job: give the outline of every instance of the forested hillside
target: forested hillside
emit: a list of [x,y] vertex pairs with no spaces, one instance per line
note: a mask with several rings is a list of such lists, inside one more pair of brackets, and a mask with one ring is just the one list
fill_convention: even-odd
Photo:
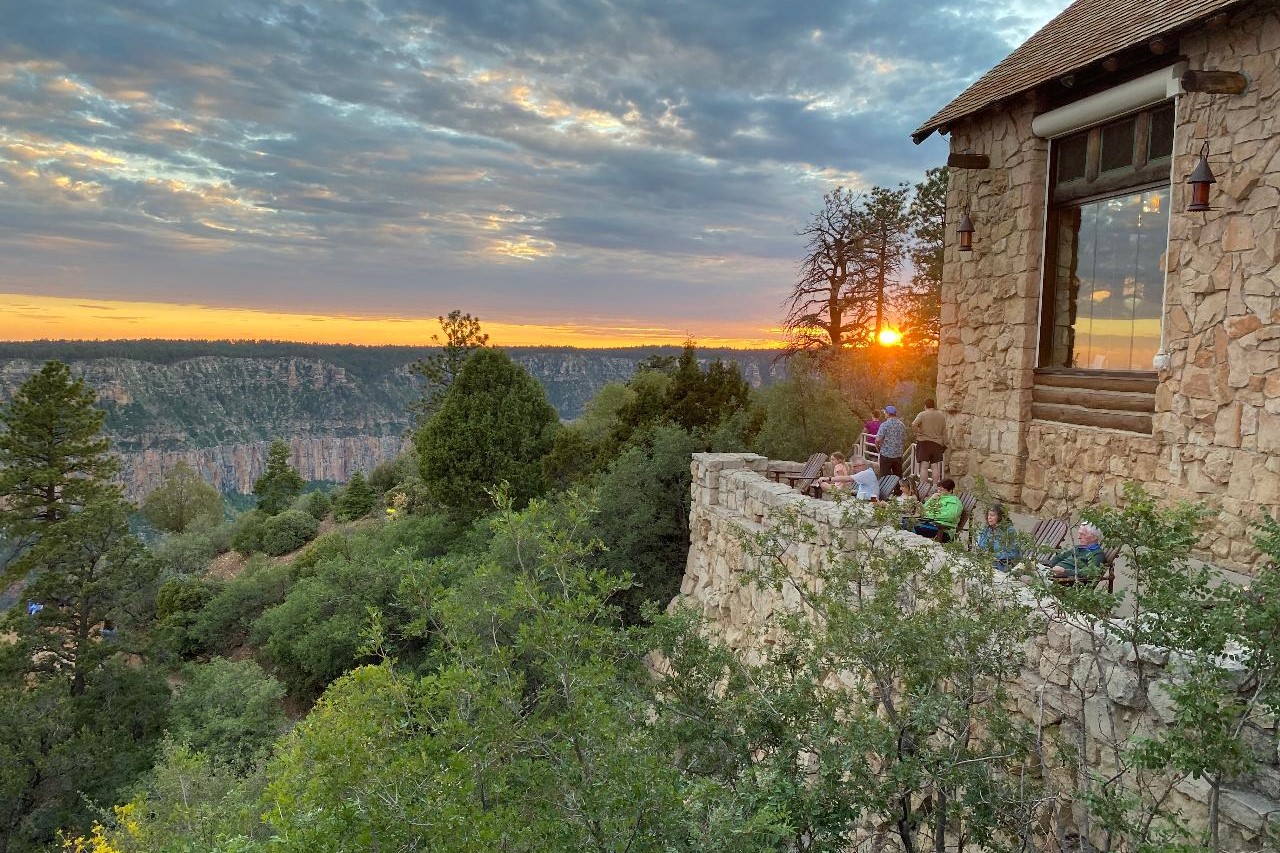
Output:
[[[261,342],[140,340],[0,343],[0,404],[49,359],[64,361],[98,393],[100,407],[106,412],[105,431],[124,463],[121,475],[129,495],[136,499],[154,487],[166,471],[182,460],[203,473],[226,493],[247,493],[259,474],[266,443],[279,438],[290,444],[294,463],[308,481],[344,482],[357,470],[367,471],[400,452],[413,425],[410,405],[422,394],[421,380],[408,369],[417,360],[440,351],[436,348],[347,346]],[[563,420],[578,417],[585,403],[606,383],[627,380],[644,359],[677,355],[679,349],[647,347],[630,349],[514,348],[507,352],[545,387],[550,402]],[[772,383],[781,371],[770,351],[703,350],[699,354],[703,362],[722,358],[739,365],[749,385],[760,386]]]

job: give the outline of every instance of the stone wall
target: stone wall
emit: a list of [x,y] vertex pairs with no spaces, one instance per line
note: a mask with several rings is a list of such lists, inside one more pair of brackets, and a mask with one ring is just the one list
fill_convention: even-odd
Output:
[[[1217,512],[1204,555],[1227,567],[1248,572],[1258,557],[1248,538],[1247,520],[1280,509],[1280,108],[1280,6],[1259,0],[1233,11],[1224,24],[1196,28],[1178,44],[1192,69],[1244,72],[1250,83],[1242,95],[1183,94],[1177,101],[1164,332],[1170,367],[1159,375],[1153,436],[1031,420],[1030,402],[1037,347],[1048,143],[1030,132],[1034,109],[1030,96],[977,114],[952,128],[951,150],[989,154],[991,169],[951,171],[948,222],[971,206],[976,230],[973,254],[965,256],[949,240],[944,268],[938,397],[952,422],[949,470],[962,481],[980,473],[1005,501],[1041,514],[1070,514],[1091,501],[1112,499],[1122,479],[1137,479],[1172,497],[1209,501]],[[1208,214],[1186,213],[1188,176],[1205,141],[1217,182]]]
[[[1149,734],[1171,719],[1171,706],[1166,689],[1172,675],[1169,653],[1145,647],[1136,651],[1117,641],[1106,623],[1071,623],[1051,601],[1034,599],[1024,585],[998,574],[996,579],[1033,606],[1033,624],[1021,678],[1015,689],[1018,714],[1045,733],[1047,783],[1059,793],[1056,825],[1089,834],[1084,812],[1075,795],[1082,780],[1052,749],[1050,742],[1084,743],[1090,769],[1106,777],[1118,772],[1116,750],[1133,735]],[[752,558],[742,546],[741,535],[761,531],[783,508],[795,508],[814,529],[814,538],[789,550],[796,572],[832,557],[831,546],[841,541],[842,510],[833,503],[804,497],[794,490],[768,480],[764,474],[777,464],[753,454],[694,454],[692,468],[691,544],[679,602],[699,610],[726,644],[748,659],[756,658],[767,645],[775,613],[799,607],[798,595],[774,592],[741,582]],[[1260,834],[1270,812],[1280,821],[1280,766],[1273,723],[1270,729],[1250,729],[1245,736],[1266,752],[1261,771],[1237,782],[1222,798],[1224,850],[1263,850]],[[1188,779],[1178,784],[1169,797],[1191,826],[1204,821],[1207,811],[1208,785]],[[908,533],[888,533],[913,547],[931,549],[942,559],[941,547]]]

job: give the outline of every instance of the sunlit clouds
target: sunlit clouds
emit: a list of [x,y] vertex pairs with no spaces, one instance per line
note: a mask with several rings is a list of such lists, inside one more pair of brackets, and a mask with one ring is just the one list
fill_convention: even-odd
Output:
[[[265,336],[303,335],[317,323],[355,335],[390,334],[396,317],[429,318],[456,307],[559,341],[609,338],[769,340],[801,249],[794,234],[831,188],[913,181],[944,157],[944,142],[911,145],[909,130],[1058,9],[979,1],[950,9],[926,1],[740,5],[726,0],[660,5],[638,0],[584,4],[379,0],[357,3],[219,2],[175,5],[148,0],[46,0],[5,19],[0,43],[0,293],[187,308],[120,312],[174,329],[206,329],[198,318],[261,317]],[[0,319],[0,336],[107,337],[83,315],[61,331],[53,320],[16,325],[13,314]]]

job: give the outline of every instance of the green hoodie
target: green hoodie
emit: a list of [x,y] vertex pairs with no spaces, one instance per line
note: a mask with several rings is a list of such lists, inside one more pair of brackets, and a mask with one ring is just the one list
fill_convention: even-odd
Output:
[[923,508],[923,517],[934,520],[939,526],[954,534],[963,510],[963,506],[960,498],[953,494],[947,494],[939,492],[929,497],[926,501]]

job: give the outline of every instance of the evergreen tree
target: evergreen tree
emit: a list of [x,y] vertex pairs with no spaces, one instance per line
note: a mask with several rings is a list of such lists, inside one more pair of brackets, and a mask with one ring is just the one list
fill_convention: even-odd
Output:
[[253,493],[259,498],[257,508],[268,515],[274,515],[284,510],[303,489],[305,482],[295,469],[289,463],[290,450],[288,445],[279,439],[270,445],[266,470],[254,484]]
[[180,534],[192,526],[213,524],[222,519],[224,506],[222,495],[185,462],[180,461],[165,477],[164,482],[144,498],[142,509],[144,515],[156,528]]
[[520,504],[543,492],[542,459],[551,446],[559,420],[541,385],[502,351],[479,348],[464,365],[443,400],[440,410],[417,434],[416,441],[423,478],[433,499],[464,517],[478,517],[492,505],[485,489],[505,480],[510,483],[512,497]]
[[118,461],[108,453],[108,440],[100,434],[105,413],[94,408],[94,394],[81,379],[73,379],[68,365],[52,360],[20,387],[8,407],[0,415],[4,429],[0,434],[0,532],[19,547],[33,544],[52,527],[90,503],[119,491],[109,481],[118,469]]
[[373,493],[362,471],[356,471],[336,503],[335,516],[339,521],[349,521],[365,517],[372,511],[375,501]]
[[442,342],[439,335],[432,335],[432,340],[442,348],[440,352],[421,359],[410,365],[411,372],[422,377],[425,383],[422,398],[413,404],[412,408],[423,422],[438,410],[444,395],[455,380],[463,365],[474,350],[487,345],[489,336],[480,332],[480,319],[456,309],[448,314],[437,318],[445,337]]
[[67,679],[72,695],[83,694],[87,675],[122,648],[133,647],[136,639],[130,630],[146,622],[154,598],[152,588],[158,566],[129,529],[128,514],[131,506],[116,496],[109,496],[88,505],[48,531],[28,553],[26,563],[34,572],[24,595],[44,607],[31,617],[14,610],[7,625],[16,635],[31,676]]

